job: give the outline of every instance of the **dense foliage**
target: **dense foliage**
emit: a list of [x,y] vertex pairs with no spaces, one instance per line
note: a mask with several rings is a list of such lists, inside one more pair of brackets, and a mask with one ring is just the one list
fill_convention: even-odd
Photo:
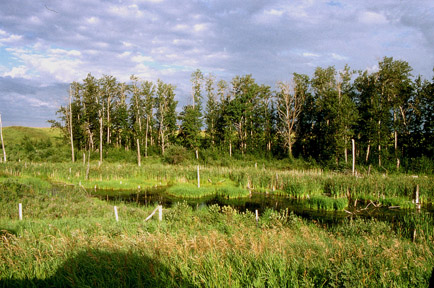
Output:
[[165,154],[165,149],[174,145],[181,145],[197,157],[202,150],[210,150],[214,153],[231,157],[235,155],[249,155],[280,158],[293,156],[324,164],[336,168],[350,164],[353,138],[355,140],[357,164],[362,165],[399,169],[403,166],[407,169],[419,169],[434,157],[434,80],[430,81],[411,74],[412,69],[406,61],[385,57],[378,64],[379,69],[375,72],[365,71],[354,72],[347,66],[339,71],[335,67],[317,68],[312,78],[295,73],[289,83],[280,82],[274,92],[271,87],[257,83],[251,75],[235,76],[229,84],[223,80],[217,82],[213,74],[205,77],[199,69],[192,73],[192,103],[185,106],[178,115],[175,97],[175,87],[160,80],[155,83],[143,81],[132,75],[130,84],[118,82],[112,75],[97,79],[90,74],[80,83],[71,83],[71,102],[58,110],[61,122],[51,121],[53,125],[62,128],[66,139],[73,142],[74,149],[94,151],[116,147],[137,151],[142,155],[155,154]]

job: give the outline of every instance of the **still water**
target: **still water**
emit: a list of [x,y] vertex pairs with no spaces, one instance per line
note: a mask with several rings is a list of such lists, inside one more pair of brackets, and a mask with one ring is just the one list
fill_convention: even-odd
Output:
[[267,209],[273,209],[277,211],[286,209],[290,212],[305,219],[310,219],[322,223],[339,223],[349,218],[359,217],[369,219],[374,218],[378,220],[392,222],[400,221],[404,217],[418,213],[428,214],[432,217],[434,215],[432,206],[425,207],[419,211],[415,209],[402,209],[396,208],[392,209],[385,207],[375,207],[366,203],[360,203],[355,207],[349,207],[343,211],[329,211],[310,208],[306,206],[305,201],[301,200],[293,199],[283,195],[275,195],[260,193],[253,193],[251,197],[231,199],[216,195],[199,198],[181,198],[170,195],[166,193],[167,187],[159,187],[150,189],[130,191],[120,190],[95,190],[89,191],[93,196],[116,203],[117,202],[135,202],[140,205],[150,206],[154,206],[158,204],[164,207],[170,207],[178,202],[185,202],[195,209],[201,209],[216,204],[220,206],[230,206],[241,212],[248,211],[255,212],[257,209],[260,215]]

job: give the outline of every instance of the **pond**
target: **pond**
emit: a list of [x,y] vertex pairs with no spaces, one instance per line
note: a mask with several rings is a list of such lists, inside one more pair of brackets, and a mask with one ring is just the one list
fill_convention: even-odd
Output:
[[231,199],[216,195],[199,198],[181,198],[170,195],[166,193],[167,187],[157,187],[150,189],[130,191],[122,190],[95,190],[89,191],[94,196],[112,202],[137,202],[139,205],[152,206],[159,204],[165,207],[170,207],[178,202],[185,202],[195,209],[201,209],[216,204],[220,206],[230,206],[241,212],[248,211],[255,212],[257,209],[260,215],[267,209],[273,209],[277,211],[288,209],[288,211],[303,218],[326,224],[335,223],[340,223],[348,219],[359,218],[382,220],[380,221],[395,222],[404,221],[406,217],[423,214],[432,220],[434,213],[433,206],[424,207],[420,210],[412,209],[405,209],[382,207],[376,207],[371,203],[360,203],[355,207],[349,207],[342,211],[333,211],[314,209],[307,206],[306,201],[295,199],[282,195],[276,195],[261,193],[252,193],[251,197]]

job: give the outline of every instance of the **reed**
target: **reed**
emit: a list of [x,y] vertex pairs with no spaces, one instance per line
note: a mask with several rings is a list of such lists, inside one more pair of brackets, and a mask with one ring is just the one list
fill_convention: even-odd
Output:
[[[325,286],[330,287],[360,286],[427,287],[434,260],[432,234],[433,220],[426,215],[410,214],[401,227],[407,231],[380,221],[359,220],[327,227],[300,218],[287,211],[268,210],[260,215],[258,225],[253,213],[248,211],[242,213],[230,207],[214,207],[194,209],[182,202],[171,208],[164,207],[162,223],[158,219],[144,220],[154,208],[122,203],[118,204],[119,222],[114,221],[112,204],[88,196],[82,189],[65,186],[46,186],[48,182],[30,178],[24,180],[18,177],[2,181],[0,219],[0,286],[12,287],[29,286],[75,287],[80,286],[127,287],[135,286],[170,287],[188,286],[213,287],[244,287],[248,286],[263,287]],[[9,206],[18,201],[23,202],[24,219],[20,222]],[[412,240],[411,225],[417,228],[417,237]]]

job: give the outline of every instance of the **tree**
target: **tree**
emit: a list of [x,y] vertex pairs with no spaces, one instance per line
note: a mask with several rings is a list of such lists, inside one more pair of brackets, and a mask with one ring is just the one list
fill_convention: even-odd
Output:
[[318,67],[315,71],[314,77],[312,80],[312,86],[315,94],[316,108],[316,124],[317,130],[315,131],[320,149],[320,153],[322,160],[327,160],[334,157],[337,165],[342,155],[347,163],[347,151],[353,132],[353,127],[357,120],[357,112],[355,104],[350,95],[352,87],[350,82],[352,73],[347,65],[343,70],[338,74],[334,67],[329,67],[325,69]]
[[157,82],[156,96],[155,100],[156,108],[156,117],[157,119],[156,123],[158,127],[159,142],[161,149],[162,156],[163,154],[164,156],[165,148],[168,144],[166,141],[173,142],[175,138],[176,126],[176,109],[177,101],[174,100],[174,87],[170,84],[166,84],[159,79]]
[[118,84],[115,77],[106,75],[105,74],[101,80],[102,82],[103,89],[102,94],[103,92],[103,98],[104,104],[106,108],[105,109],[107,115],[106,124],[107,131],[106,132],[106,143],[107,145],[111,144],[111,130],[112,126],[111,117],[113,102],[116,97],[117,90],[117,86]]
[[411,73],[412,69],[406,61],[395,60],[391,57],[384,57],[383,61],[379,62],[378,82],[381,88],[381,95],[386,98],[392,110],[393,118],[394,147],[397,164],[397,169],[399,169],[400,163],[400,159],[398,145],[398,133],[407,129],[407,110],[405,107],[411,96]]
[[218,104],[214,90],[214,85],[215,77],[210,74],[206,80],[205,84],[205,88],[207,95],[207,101],[206,110],[205,121],[207,128],[207,134],[209,138],[212,145],[216,144],[215,143],[216,131],[216,125],[218,118]]
[[[202,125],[202,83],[204,78],[202,72],[198,69],[191,74],[192,90],[192,105],[189,109],[189,106],[186,107],[181,115],[181,119],[182,123],[181,129],[183,132],[181,135],[184,143],[188,143],[189,146],[195,150],[196,157],[198,160],[198,151],[200,143],[200,136]],[[188,123],[183,124],[185,119]]]
[[139,86],[139,78],[133,75],[129,78],[132,80],[131,88],[132,92],[132,97],[130,103],[130,108],[129,112],[132,130],[133,130],[133,136],[135,140],[134,143],[136,143],[137,151],[138,164],[140,167],[141,163],[140,144],[142,140],[142,119],[144,116],[144,105],[143,100],[142,91]]
[[294,140],[295,125],[302,110],[304,102],[305,102],[308,78],[304,75],[294,74],[292,84],[281,82],[277,83],[280,90],[277,94],[278,113],[280,122],[278,127],[280,132],[284,139],[284,143],[288,150],[288,155],[291,159],[293,156],[292,148]]
[[141,87],[144,98],[143,101],[144,101],[143,106],[144,104],[144,112],[146,119],[145,142],[145,156],[147,159],[148,155],[148,139],[150,136],[151,140],[151,146],[152,144],[152,138],[153,116],[153,112],[155,88],[153,83],[149,81],[143,81]]

